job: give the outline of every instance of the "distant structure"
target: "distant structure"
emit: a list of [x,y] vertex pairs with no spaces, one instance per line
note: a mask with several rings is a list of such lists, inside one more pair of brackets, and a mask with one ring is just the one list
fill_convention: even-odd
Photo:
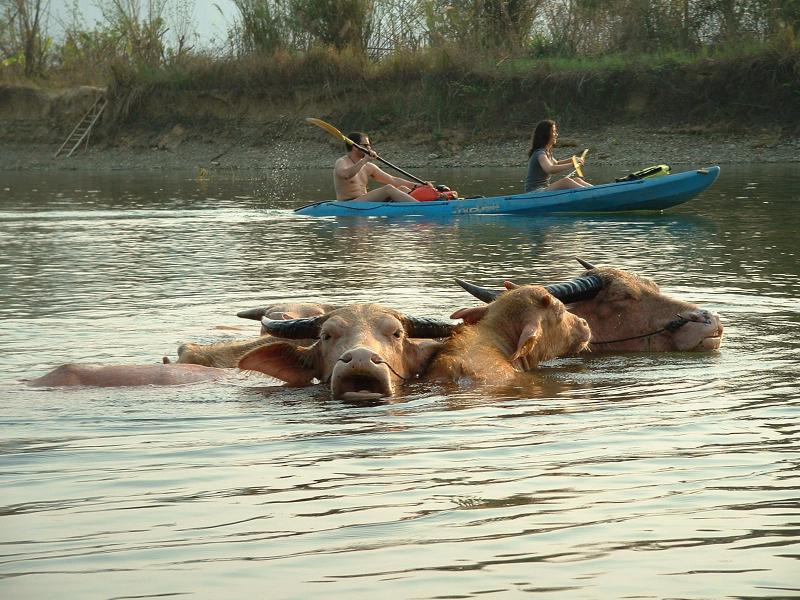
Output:
[[90,135],[93,128],[99,120],[108,103],[105,92],[99,92],[92,106],[84,115],[53,156],[57,157],[68,147],[70,148],[65,157],[70,157],[81,144],[84,143],[84,151],[88,146]]

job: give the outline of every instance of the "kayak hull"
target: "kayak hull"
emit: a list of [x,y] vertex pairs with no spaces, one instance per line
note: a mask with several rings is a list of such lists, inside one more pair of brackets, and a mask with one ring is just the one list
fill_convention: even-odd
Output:
[[646,211],[663,210],[683,203],[693,198],[711,185],[717,179],[720,169],[717,165],[708,168],[639,180],[608,183],[585,188],[535,192],[510,195],[425,202],[379,202],[325,201],[306,205],[293,211],[299,215],[321,217],[355,216],[366,217],[372,216],[391,217],[426,216],[435,217],[484,214],[512,214],[529,215],[565,212],[589,213],[629,211],[641,210]]

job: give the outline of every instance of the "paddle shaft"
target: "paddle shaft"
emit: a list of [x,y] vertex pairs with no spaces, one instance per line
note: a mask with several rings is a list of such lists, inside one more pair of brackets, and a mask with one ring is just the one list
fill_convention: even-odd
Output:
[[[378,154],[374,158],[379,161],[409,178],[420,184],[425,185],[427,182],[409,173],[401,168],[382,158]],[[344,140],[350,142],[356,148],[369,156],[371,151],[347,138]]]

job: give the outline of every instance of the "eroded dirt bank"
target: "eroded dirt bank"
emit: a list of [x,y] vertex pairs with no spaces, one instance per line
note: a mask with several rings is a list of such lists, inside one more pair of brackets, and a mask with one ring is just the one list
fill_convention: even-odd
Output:
[[[327,168],[342,151],[342,145],[320,129],[304,123],[303,116],[321,117],[344,129],[347,123],[338,122],[318,103],[276,106],[272,101],[233,102],[224,96],[204,95],[177,110],[174,106],[153,118],[155,107],[139,106],[143,118],[138,118],[135,106],[122,126],[115,124],[114,114],[122,109],[112,103],[90,139],[88,150],[80,149],[70,157],[53,155],[101,90],[86,87],[63,90],[44,90],[28,87],[0,86],[0,170],[72,170],[102,172],[118,170],[177,170]],[[589,147],[589,159],[593,164],[646,166],[650,164],[691,165],[800,161],[800,136],[775,126],[736,133],[713,127],[651,126],[626,119],[625,124],[564,124],[556,155],[565,156]],[[462,130],[440,131],[434,135],[418,131],[400,138],[393,123],[382,123],[370,131],[373,143],[384,157],[406,168],[476,166],[524,166],[529,132],[497,128],[491,137]]]

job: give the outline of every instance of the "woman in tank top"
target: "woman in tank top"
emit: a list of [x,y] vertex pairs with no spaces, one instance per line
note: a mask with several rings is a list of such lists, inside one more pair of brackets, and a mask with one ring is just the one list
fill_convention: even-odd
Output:
[[[538,123],[533,132],[528,153],[529,159],[527,175],[524,188],[524,192],[564,189],[583,187],[591,187],[589,183],[578,177],[565,177],[551,184],[551,175],[568,171],[573,168],[572,158],[557,160],[552,156],[552,148],[556,143],[558,135],[557,124],[552,120],[543,120]],[[583,158],[577,158],[578,164],[584,164]]]

